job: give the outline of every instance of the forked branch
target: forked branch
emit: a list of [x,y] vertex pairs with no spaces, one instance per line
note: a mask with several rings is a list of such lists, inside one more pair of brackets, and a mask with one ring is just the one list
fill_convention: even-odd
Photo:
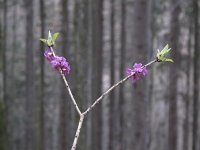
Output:
[[[87,115],[101,100],[113,90],[117,87],[124,83],[125,82],[135,74],[135,73],[132,74],[126,77],[120,81],[115,84],[106,91],[98,98],[96,99],[94,103],[90,106],[82,113],[79,108],[75,99],[72,93],[68,83],[65,76],[62,72],[60,69],[60,71],[61,75],[66,86],[69,94],[76,109],[80,117],[79,123],[77,128],[73,143],[71,150],[76,150],[76,148],[78,140],[82,126],[84,119],[85,115]],[[144,67],[146,67],[158,61],[157,59],[156,59],[152,61],[143,66]],[[53,48],[51,48],[51,50],[54,56],[55,56],[55,54],[53,50]]]
[[[71,69],[67,68],[64,68],[59,66],[60,67],[56,68],[60,73],[66,86],[73,103],[80,117],[80,118],[76,132],[71,150],[76,150],[76,148],[78,140],[82,126],[84,119],[85,116],[107,95],[114,89],[122,84],[130,78],[135,75],[136,77],[138,72],[134,70],[135,68],[132,70],[131,68],[131,73],[126,77],[117,83],[115,84],[103,93],[100,97],[96,99],[92,105],[87,108],[84,112],[81,112],[73,95],[70,88],[65,76],[65,71],[68,69],[68,71]],[[137,64],[138,66],[142,68],[142,70],[147,72],[146,68],[144,68],[156,62],[163,62],[161,61],[173,62],[173,60],[168,58],[166,58],[166,56],[169,52],[172,49],[166,45],[161,52],[158,50],[157,56],[156,54],[156,59],[150,62],[143,66],[141,65],[143,64]],[[52,47],[55,45],[55,41],[57,38],[59,33],[54,33],[52,38],[50,31],[49,30],[49,34],[48,39],[39,39],[43,42],[48,45],[53,55],[54,59],[56,58],[54,51]],[[48,50],[47,52],[47,60],[51,61],[50,55],[48,54]],[[63,60],[65,61],[64,63],[66,66],[64,67],[68,67],[66,59]],[[63,64],[60,61],[59,64]],[[54,67],[55,69],[55,66]]]
[[[93,108],[102,100],[103,100],[104,97],[110,93],[110,92],[123,83],[133,76],[135,73],[132,74],[126,77],[117,83],[115,84],[102,94],[99,98],[95,100],[95,102],[82,113],[80,112],[81,113],[79,122],[78,127],[76,131],[76,132],[73,144],[71,150],[76,150],[76,147],[77,143],[80,133],[81,129],[84,119],[84,118],[92,109]],[[146,67],[158,61],[157,59],[156,59],[152,61],[143,66],[144,67]],[[78,109],[78,107],[76,104],[75,107],[76,105]],[[66,81],[65,79],[64,81]],[[72,96],[73,98],[73,95]]]

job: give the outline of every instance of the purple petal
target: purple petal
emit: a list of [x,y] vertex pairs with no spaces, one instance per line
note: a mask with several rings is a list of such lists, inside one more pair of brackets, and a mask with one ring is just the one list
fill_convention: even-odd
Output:
[[137,64],[136,62],[133,67],[134,68],[141,68],[142,66],[142,64],[140,63]]
[[44,56],[48,61],[52,61],[54,58],[53,54],[50,48],[49,47],[46,51],[45,49]]

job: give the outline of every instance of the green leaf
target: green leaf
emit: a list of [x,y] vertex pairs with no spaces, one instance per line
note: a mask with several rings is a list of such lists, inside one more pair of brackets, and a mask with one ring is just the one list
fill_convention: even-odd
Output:
[[57,32],[53,34],[52,38],[53,42],[55,42],[59,35],[59,32]]
[[55,45],[55,41],[58,37],[59,33],[57,32],[53,34],[53,37],[52,35],[50,31],[49,30],[48,39],[40,39],[40,41],[44,42],[44,43],[50,47],[56,46]]
[[169,46],[168,47],[168,43],[163,49],[162,51],[163,53],[167,51]]
[[172,59],[166,58],[165,61],[168,62],[174,62]]
[[164,50],[160,51],[158,49],[157,56],[158,61],[164,61],[169,62],[173,62],[173,60],[168,58],[166,58],[166,56],[171,50],[171,48],[169,48],[168,44],[162,49]]
[[49,29],[48,40],[49,41],[51,41],[52,40],[52,36],[50,31]]
[[47,40],[45,39],[40,39],[40,41],[41,41],[46,44],[47,44]]
[[51,40],[47,40],[47,44],[50,48],[53,44]]

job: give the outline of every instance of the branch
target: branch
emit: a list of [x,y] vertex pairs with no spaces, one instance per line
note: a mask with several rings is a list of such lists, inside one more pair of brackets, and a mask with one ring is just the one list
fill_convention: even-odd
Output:
[[[113,90],[120,85],[126,81],[136,73],[134,73],[126,77],[117,83],[115,84],[106,91],[97,99],[95,101],[89,108],[88,106],[88,109],[81,114],[86,115],[90,110],[96,106],[96,104],[97,104],[107,95]],[[158,62],[158,60],[156,59],[152,61],[143,66],[144,67],[146,67],[156,62]]]
[[[83,112],[81,112],[73,95],[70,88],[65,76],[62,70],[63,69],[59,69],[59,73],[60,72],[64,82],[66,86],[73,103],[80,117],[80,118],[76,132],[73,143],[71,150],[76,150],[76,148],[78,140],[84,119],[85,115],[87,115],[92,108],[93,108],[107,95],[113,90],[120,85],[126,81],[130,78],[136,73],[134,72],[130,75],[129,75],[117,83],[115,84],[106,91],[98,98],[94,101],[94,103],[90,106]],[[173,62],[173,60],[164,57],[168,52],[169,54],[170,48],[169,49],[167,44],[163,49],[162,51],[158,51],[156,59],[150,62],[143,66],[141,68],[149,66],[154,63],[164,61]],[[50,49],[53,54],[54,58],[55,56],[55,55],[54,51],[52,47],[55,43],[55,41],[58,35],[58,33],[54,33],[53,38],[51,35],[50,30],[49,33],[48,39],[39,39],[43,42],[48,45]]]
[[[82,114],[80,110],[74,97],[72,93],[68,83],[65,76],[64,75],[60,69],[60,72],[63,79],[68,91],[74,105],[80,117]],[[54,51],[52,47],[50,47],[51,50],[54,56],[55,56],[55,55]]]
[[68,83],[66,79],[66,78],[62,72],[61,73],[62,77],[66,86],[70,96],[75,107],[79,115],[81,116],[82,113],[81,112],[78,106],[72,93]]
[[[76,131],[75,137],[73,143],[71,150],[76,150],[76,147],[77,143],[80,133],[81,128],[83,123],[84,117],[84,116],[81,112],[72,93],[68,83],[65,76],[60,68],[60,72],[63,80],[66,86],[70,96],[75,107],[80,117],[80,118],[77,130]],[[54,56],[55,56],[55,55],[54,51],[52,47],[50,47],[51,50]]]
[[77,128],[74,140],[71,150],[76,150],[76,147],[77,143],[80,133],[81,128],[83,123],[84,117],[84,115],[80,115],[80,120],[79,121],[78,128]]

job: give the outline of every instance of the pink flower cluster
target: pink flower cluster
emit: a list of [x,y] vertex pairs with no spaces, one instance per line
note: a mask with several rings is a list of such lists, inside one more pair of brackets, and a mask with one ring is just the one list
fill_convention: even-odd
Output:
[[135,63],[132,68],[128,68],[127,70],[127,74],[128,76],[134,74],[131,78],[134,82],[138,80],[139,80],[142,75],[145,76],[146,76],[148,72],[145,66],[144,66],[140,63]]
[[66,58],[65,58],[62,56],[54,56],[52,51],[50,47],[49,46],[47,50],[46,51],[45,49],[44,56],[50,63],[53,68],[58,71],[63,71],[61,72],[65,75],[69,74],[69,73],[71,69],[68,62],[67,62]]

